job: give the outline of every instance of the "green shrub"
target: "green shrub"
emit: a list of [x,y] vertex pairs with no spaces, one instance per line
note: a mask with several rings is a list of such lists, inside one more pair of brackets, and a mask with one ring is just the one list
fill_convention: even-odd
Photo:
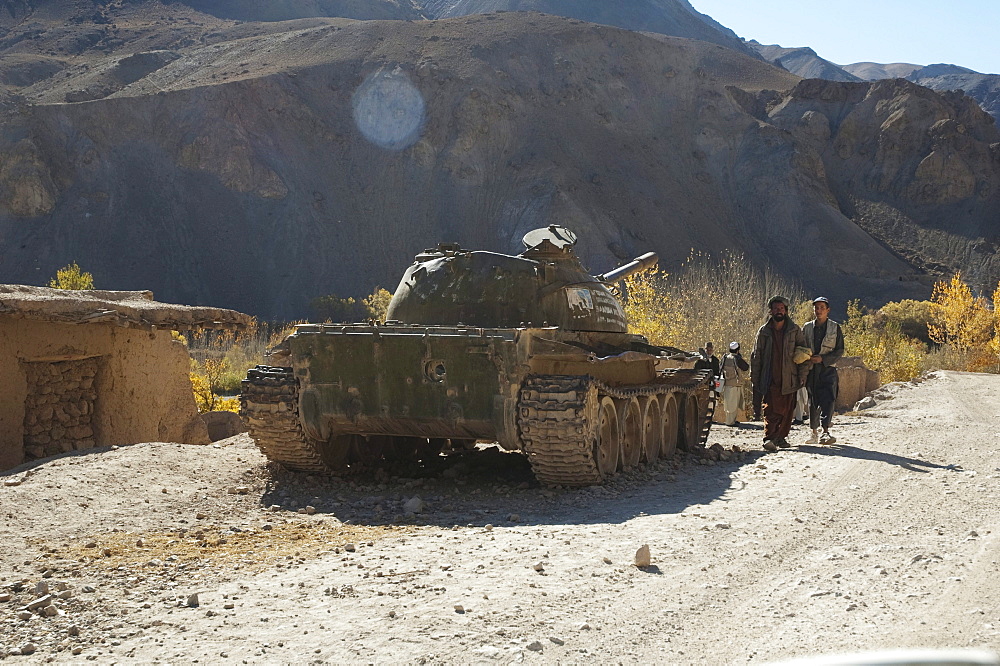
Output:
[[330,294],[312,299],[309,307],[315,321],[342,322],[356,322],[366,318],[367,312],[363,304],[352,297],[343,298]]
[[867,367],[879,372],[883,383],[899,381],[907,381],[919,375],[925,368],[925,361],[927,357],[927,347],[921,342],[902,333],[899,321],[890,319],[880,311],[866,311],[857,299],[848,303],[848,316],[843,326],[846,356],[860,356]]

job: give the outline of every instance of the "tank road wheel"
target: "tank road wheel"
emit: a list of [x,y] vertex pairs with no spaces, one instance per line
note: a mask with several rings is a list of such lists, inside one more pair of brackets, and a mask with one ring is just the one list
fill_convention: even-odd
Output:
[[305,436],[299,421],[299,398],[298,383],[292,368],[264,366],[258,366],[249,370],[246,379],[242,381],[240,401],[240,416],[247,425],[249,433],[263,454],[269,459],[292,471],[325,473],[331,471],[322,452],[325,444]]
[[682,448],[687,451],[693,451],[698,447],[702,426],[702,413],[697,396],[692,394],[685,396],[683,400],[684,410],[682,421],[681,432],[683,440],[681,444]]
[[392,436],[388,443],[384,445],[384,459],[388,462],[415,462],[418,458],[418,446],[422,441],[426,441],[421,438],[401,436]]
[[393,437],[385,435],[369,435],[363,437],[364,442],[359,445],[360,452],[363,461],[373,463],[378,463],[391,456],[393,449]]
[[642,415],[642,459],[648,463],[653,463],[658,459],[660,451],[662,426],[661,417],[660,403],[656,396],[648,396],[640,399],[640,404]]
[[613,475],[617,468],[620,452],[621,434],[616,407],[612,398],[605,396],[600,399],[596,435],[594,443],[594,455],[599,473],[603,479]]
[[627,470],[635,467],[638,463],[642,454],[644,432],[641,407],[637,397],[615,399],[618,420],[621,436],[621,448],[619,468]]
[[451,450],[456,452],[461,451],[470,451],[475,450],[476,446],[477,440],[473,439],[449,439],[449,446]]
[[666,395],[661,412],[661,437],[659,454],[661,458],[670,458],[675,454],[680,430],[679,413],[677,399],[676,395]]
[[430,438],[420,452],[420,459],[425,462],[429,462],[434,459],[435,459],[445,450],[448,445],[449,441],[447,438]]

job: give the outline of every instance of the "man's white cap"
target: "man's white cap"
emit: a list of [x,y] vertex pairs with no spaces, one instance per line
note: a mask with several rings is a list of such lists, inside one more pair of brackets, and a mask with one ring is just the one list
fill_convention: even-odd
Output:
[[729,344],[729,349],[734,352],[739,350],[740,346],[739,342],[734,341]]

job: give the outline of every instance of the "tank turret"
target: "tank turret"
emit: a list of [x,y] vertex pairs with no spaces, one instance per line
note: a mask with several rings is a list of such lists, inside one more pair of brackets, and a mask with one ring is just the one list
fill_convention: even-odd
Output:
[[627,324],[621,304],[606,286],[656,262],[656,253],[648,253],[628,264],[601,276],[594,276],[587,272],[574,252],[577,236],[567,229],[555,225],[530,232],[523,239],[526,250],[517,256],[481,251],[462,250],[457,244],[444,243],[418,254],[404,275],[388,308],[387,319],[394,322],[425,325],[461,325],[502,328],[554,326],[565,330],[626,333]]

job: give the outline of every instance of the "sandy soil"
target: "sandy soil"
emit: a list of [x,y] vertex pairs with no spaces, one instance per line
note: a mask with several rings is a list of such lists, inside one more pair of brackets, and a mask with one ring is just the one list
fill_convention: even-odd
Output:
[[[758,425],[714,429],[710,441],[752,448],[742,463],[703,464],[689,456],[621,477],[605,488],[549,491],[534,484],[522,457],[489,450],[443,459],[437,468],[411,471],[412,478],[373,476],[332,482],[272,470],[244,435],[204,449],[156,442],[62,458],[0,475],[0,660],[21,661],[318,662],[558,662],[757,663],[810,654],[890,647],[1000,647],[1000,577],[997,567],[1000,377],[940,372],[921,383],[885,386],[874,409],[836,419],[837,444],[763,453]],[[20,611],[49,588],[52,611]],[[652,567],[634,567],[634,553],[644,543],[651,549]],[[422,512],[407,517],[405,503],[425,505]],[[793,441],[805,442],[806,432],[799,427]]]

